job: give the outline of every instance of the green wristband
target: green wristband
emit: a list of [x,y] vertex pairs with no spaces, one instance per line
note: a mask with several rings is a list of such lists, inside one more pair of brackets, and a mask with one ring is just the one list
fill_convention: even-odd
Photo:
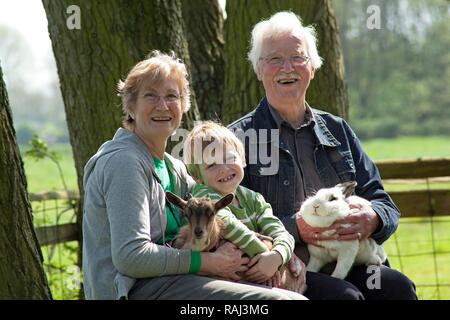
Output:
[[200,271],[201,263],[201,256],[200,252],[192,251],[191,252],[191,260],[190,264],[189,273],[195,274],[199,272]]

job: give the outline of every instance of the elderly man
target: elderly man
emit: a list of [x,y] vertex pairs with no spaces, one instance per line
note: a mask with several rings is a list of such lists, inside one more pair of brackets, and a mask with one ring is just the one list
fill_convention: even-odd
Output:
[[[334,239],[345,241],[371,237],[380,244],[387,240],[397,228],[400,212],[384,189],[377,168],[364,151],[356,135],[343,119],[309,106],[305,100],[307,88],[323,62],[316,49],[315,31],[313,27],[304,27],[299,17],[291,12],[279,12],[269,19],[256,24],[252,32],[251,49],[248,55],[258,79],[264,86],[266,97],[262,99],[256,109],[230,125],[230,129],[245,131],[256,128],[258,150],[271,150],[272,161],[277,162],[278,170],[268,170],[266,162],[257,157],[257,161],[249,161],[255,154],[252,143],[246,145],[247,167],[242,185],[261,193],[272,206],[276,215],[280,218],[296,240],[296,253],[306,263],[308,259],[306,244],[316,244],[320,241]],[[383,264],[376,272],[363,266],[355,266],[344,280],[328,276],[326,267],[319,273],[308,272],[306,278],[308,288],[304,295],[311,299],[417,299],[414,285],[405,275]],[[351,215],[340,223],[349,223],[352,227],[345,228],[333,224],[336,235],[329,237],[320,234],[324,229],[312,228],[296,215],[305,199],[322,187],[330,187],[345,181],[357,181],[356,197],[352,197]],[[278,129],[279,136],[259,136],[262,130]],[[358,201],[359,197],[370,200],[371,207]],[[377,276],[380,281],[370,281]]]

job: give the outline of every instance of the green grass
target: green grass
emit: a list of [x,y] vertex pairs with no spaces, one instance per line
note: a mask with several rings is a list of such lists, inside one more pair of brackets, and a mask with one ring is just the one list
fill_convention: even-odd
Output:
[[49,280],[51,290],[53,299],[60,300],[78,300],[80,295],[80,284],[82,280],[82,273],[77,264],[78,241],[71,241],[62,244],[45,246],[41,248],[44,258],[44,269]]
[[450,157],[450,137],[401,137],[393,139],[376,139],[362,142],[363,147],[367,154],[374,160],[414,159],[431,157],[435,158]]
[[[450,137],[404,137],[392,139],[376,139],[362,142],[363,147],[366,152],[374,161],[381,160],[411,160],[421,158],[450,158]],[[433,189],[450,189],[450,182],[434,182],[428,186],[425,180],[420,181],[416,181],[412,184],[384,183],[385,189],[389,192],[394,191]]]
[[[448,231],[450,227],[450,217],[440,217],[433,220],[434,243],[435,255],[431,254],[433,247],[431,233],[432,229],[429,218],[401,218],[397,232],[384,245],[389,257],[392,266],[403,272],[415,282],[420,299],[450,299],[450,286],[439,288],[439,296],[436,286],[435,263],[437,263],[438,279],[440,283],[450,284],[450,235]],[[406,137],[393,139],[382,139],[362,142],[364,148],[371,158],[375,160],[402,159],[415,159],[421,157],[450,157],[450,137]],[[77,299],[78,291],[73,284],[79,275],[79,271],[75,268],[77,243],[71,242],[53,247],[54,252],[51,256],[52,246],[43,247],[44,262],[54,299]],[[55,164],[48,159],[36,161],[29,158],[23,158],[30,192],[34,192],[64,189]],[[64,201],[49,201],[45,203],[33,202],[35,225],[47,225],[55,222],[57,213],[64,207]],[[62,155],[61,165],[63,170],[65,179],[69,189],[77,189],[76,174],[70,145],[50,146],[50,150],[56,151]],[[387,191],[421,189],[426,188],[427,184],[403,185],[386,185]],[[73,222],[73,212],[65,212],[60,218],[62,222]],[[432,184],[430,188],[450,188],[450,182]],[[58,205],[57,211],[49,209]],[[422,285],[432,285],[427,287]]]
[[[28,188],[28,192],[37,192],[55,190],[64,190],[63,184],[57,168],[56,164],[47,158],[37,160],[23,155],[26,149],[27,151],[28,146],[21,146],[20,148],[23,160],[24,160],[24,167],[27,178]],[[65,181],[69,190],[78,190],[76,173],[71,146],[67,144],[60,144],[58,145],[54,145],[49,147],[51,151],[54,151],[61,155],[60,165],[62,169]]]

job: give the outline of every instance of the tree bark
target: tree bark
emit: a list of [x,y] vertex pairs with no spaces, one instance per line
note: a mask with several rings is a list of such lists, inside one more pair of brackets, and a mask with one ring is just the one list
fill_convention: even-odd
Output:
[[252,28],[255,24],[263,19],[267,19],[278,11],[290,10],[301,17],[304,25],[314,24],[318,34],[318,48],[319,54],[324,60],[324,64],[316,73],[308,89],[306,99],[310,105],[348,119],[348,102],[347,89],[344,80],[344,66],[337,25],[332,7],[331,0],[280,0],[276,1],[268,0],[253,1],[249,0],[227,0],[226,6],[227,18],[225,25],[225,39],[226,43],[225,54],[226,65],[223,112],[225,116],[225,122],[229,123],[255,108],[260,99],[264,96],[263,86],[258,81],[250,63],[247,59]]
[[202,119],[215,120],[221,120],[224,74],[224,61],[223,52],[224,48],[223,30],[224,20],[222,11],[217,0],[182,0],[183,16],[191,61],[191,84],[194,88],[196,95],[199,111]]
[[21,159],[12,122],[12,117],[2,71],[0,66],[0,198],[0,273],[1,277],[0,286],[0,299],[51,299],[51,295],[42,263],[42,254],[33,228],[31,208],[28,198],[26,178],[24,172],[22,159]]

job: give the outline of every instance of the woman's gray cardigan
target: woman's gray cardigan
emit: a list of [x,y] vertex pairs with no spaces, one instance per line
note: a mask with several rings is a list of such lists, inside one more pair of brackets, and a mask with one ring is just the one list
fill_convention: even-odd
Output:
[[[167,221],[165,213],[165,195],[162,187],[155,178],[153,159],[146,146],[140,138],[128,130],[120,128],[111,140],[103,144],[98,151],[87,163],[84,170],[84,179],[83,256],[84,289],[86,299],[116,299],[127,295],[136,278],[146,278],[164,275],[188,273],[190,265],[190,251],[174,249],[156,244],[163,236]],[[168,154],[166,154],[174,178],[175,193],[183,197],[191,190],[195,183],[188,174],[183,163]]]

